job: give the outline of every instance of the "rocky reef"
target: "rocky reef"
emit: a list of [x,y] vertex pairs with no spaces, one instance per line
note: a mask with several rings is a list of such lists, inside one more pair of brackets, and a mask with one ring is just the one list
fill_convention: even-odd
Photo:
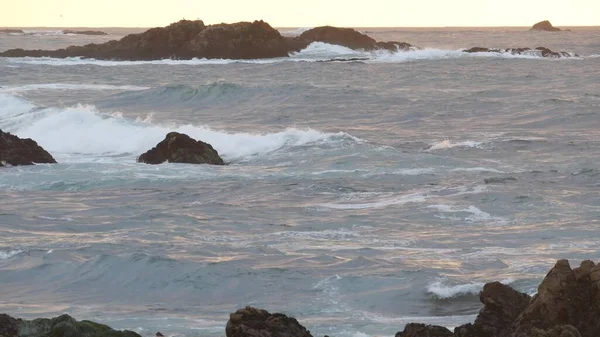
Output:
[[0,34],[24,34],[24,31],[19,29],[0,29]]
[[43,318],[32,320],[17,319],[4,314],[0,314],[0,337],[142,337],[133,331],[120,331],[114,330],[108,326],[90,321],[78,321],[68,315],[62,315],[51,319]]
[[55,159],[32,139],[22,139],[9,133],[4,132],[0,129],[0,167],[5,166],[32,165],[36,163],[56,163]]
[[155,147],[138,157],[137,161],[149,164],[160,164],[165,162],[174,163],[208,164],[217,165],[224,165],[224,161],[210,144],[195,140],[187,135],[175,132],[171,132],[166,135],[164,140],[159,143]]
[[[79,57],[99,59],[132,60],[185,59],[199,58],[252,59],[288,57],[290,52],[300,51],[313,42],[323,42],[341,45],[349,48],[369,50],[380,49],[393,51],[406,50],[414,46],[404,42],[379,42],[353,29],[326,26],[312,29],[295,38],[286,38],[264,21],[244,22],[229,24],[219,24],[206,26],[202,20],[183,20],[165,27],[153,28],[143,33],[127,35],[120,40],[114,40],[99,44],[90,44],[82,46],[71,46],[65,49],[51,50],[33,50],[13,49],[0,53],[3,57],[52,57],[56,58]],[[64,31],[71,33],[81,34],[84,32]]]
[[83,31],[77,30],[62,30],[63,34],[67,34],[84,35],[96,36],[109,35],[108,33],[102,31],[84,30]]
[[544,31],[549,31],[553,32],[557,31],[561,31],[561,29],[554,27],[548,20],[544,20],[533,25],[531,29],[531,30]]
[[562,51],[556,52],[549,49],[545,47],[529,48],[512,48],[500,49],[492,48],[475,47],[468,49],[462,51],[469,53],[487,53],[491,52],[496,53],[509,53],[513,55],[524,55],[539,56],[551,58],[556,58],[577,56],[567,52]]

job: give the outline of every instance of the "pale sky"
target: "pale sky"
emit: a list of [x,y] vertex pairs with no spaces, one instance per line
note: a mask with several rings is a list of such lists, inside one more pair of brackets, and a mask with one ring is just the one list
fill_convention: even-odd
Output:
[[600,0],[360,0],[159,0],[0,0],[0,27],[36,26],[59,27],[146,27],[163,26],[181,19],[202,19],[207,24],[224,22],[251,21],[261,19],[276,27],[310,27],[329,24],[338,26],[367,27],[433,27],[456,26],[530,26],[539,21],[548,19],[556,26],[600,26]]

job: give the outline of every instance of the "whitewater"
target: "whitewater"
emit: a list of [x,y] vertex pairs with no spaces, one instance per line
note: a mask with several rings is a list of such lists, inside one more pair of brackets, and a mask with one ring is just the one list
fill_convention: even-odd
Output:
[[[119,329],[132,329],[147,337],[159,331],[168,336],[223,336],[229,313],[248,305],[293,315],[316,336],[392,336],[410,321],[453,327],[472,321],[480,308],[478,293],[486,282],[499,281],[531,295],[555,259],[600,260],[600,193],[600,46],[597,41],[598,28],[573,28],[571,32],[547,33],[515,28],[455,29],[360,29],[378,40],[407,41],[424,49],[401,52],[363,52],[317,42],[287,58],[264,60],[172,60],[133,62],[39,58],[0,58],[0,129],[38,142],[55,157],[59,164],[0,169],[0,312],[23,318],[47,317],[67,313],[79,319],[92,319]],[[136,163],[136,158],[162,140],[172,130],[212,144],[228,164],[222,167],[178,164],[148,165]],[[108,36],[78,36],[55,33],[59,28],[25,35],[0,35],[0,51],[12,48],[52,49],[119,38],[135,30],[114,28]],[[562,59],[498,53],[468,54],[459,50],[474,46],[497,48],[542,46],[579,55]],[[281,29],[283,35],[295,36],[308,28]]]

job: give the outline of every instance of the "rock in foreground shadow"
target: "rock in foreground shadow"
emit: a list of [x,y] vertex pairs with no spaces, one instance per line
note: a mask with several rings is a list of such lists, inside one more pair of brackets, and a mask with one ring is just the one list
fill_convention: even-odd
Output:
[[234,313],[230,314],[230,318],[226,326],[226,337],[313,337],[308,330],[298,323],[297,319],[278,313],[272,314],[264,310],[251,307],[247,307],[244,309],[239,309]]
[[45,150],[34,141],[31,139],[21,139],[18,137],[9,133],[6,133],[0,130],[0,167],[4,166],[33,165],[36,163],[56,163],[55,159]]
[[[407,337],[453,336],[459,337],[600,337],[600,268],[591,261],[583,261],[579,268],[571,269],[567,260],[559,260],[546,276],[538,288],[538,293],[532,297],[518,292],[507,286],[496,282],[486,284],[480,295],[480,299],[484,306],[479,313],[474,323],[466,324],[456,328],[453,334],[448,335],[449,330],[442,327],[418,325],[421,329],[415,332],[415,323],[409,324],[396,336]],[[445,335],[434,334],[435,331],[444,331]]]
[[78,321],[68,315],[62,315],[51,319],[41,318],[29,321],[28,320],[16,319],[4,314],[0,314],[0,336],[7,337],[142,337],[133,331],[120,331],[114,330],[108,326],[90,321]]
[[187,135],[176,132],[171,132],[166,135],[164,140],[157,144],[154,148],[139,156],[138,162],[150,164],[160,164],[165,162],[174,163],[207,164],[218,165],[224,165],[225,163],[218,153],[210,144],[195,140]]

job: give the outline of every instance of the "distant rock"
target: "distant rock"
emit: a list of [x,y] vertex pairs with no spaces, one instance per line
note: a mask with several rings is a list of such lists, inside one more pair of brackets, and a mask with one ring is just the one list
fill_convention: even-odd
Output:
[[501,53],[509,53],[515,55],[535,55],[543,57],[553,58],[572,57],[576,57],[577,55],[562,51],[558,52],[553,51],[545,47],[529,48],[508,48],[504,49],[494,48],[474,47],[469,49],[463,50],[464,52],[471,53],[482,53],[486,52]]
[[245,22],[207,26],[200,20],[193,21],[183,20],[165,27],[153,28],[138,34],[130,34],[119,40],[114,40],[99,44],[90,44],[82,46],[71,46],[67,48],[52,51],[44,50],[32,50],[14,49],[3,52],[0,56],[11,57],[53,57],[57,58],[80,57],[107,60],[148,60],[171,59],[216,58],[249,59],[264,58],[287,57],[292,50],[280,33],[263,21]]
[[226,326],[226,337],[312,337],[309,331],[304,327],[294,318],[279,313],[271,314],[264,310],[251,307],[237,310],[235,313],[230,314],[230,318]]
[[83,31],[73,30],[62,30],[63,34],[67,34],[86,35],[109,35],[108,33],[100,31],[95,31],[87,30]]
[[343,46],[355,50],[363,50],[370,51],[374,50],[405,51],[415,47],[408,43],[392,41],[388,42],[378,42],[372,38],[353,29],[349,28],[341,28],[329,26],[323,26],[307,30],[297,37],[293,38],[287,38],[288,42],[292,49],[298,51],[305,48],[310,44],[314,42],[322,42],[330,44]]
[[16,29],[0,29],[0,34],[23,34],[26,33],[22,30]]
[[0,166],[34,165],[36,163],[56,163],[55,159],[45,150],[34,141],[31,139],[22,139],[9,133],[6,133],[0,130]]
[[187,135],[175,132],[171,132],[166,135],[164,140],[159,143],[153,148],[140,156],[136,161],[149,164],[160,164],[165,162],[174,163],[206,164],[219,165],[224,165],[224,162],[215,149],[210,144],[195,140]]
[[536,23],[537,24],[533,25],[532,30],[545,31],[561,31],[561,29],[555,27],[547,20]]

